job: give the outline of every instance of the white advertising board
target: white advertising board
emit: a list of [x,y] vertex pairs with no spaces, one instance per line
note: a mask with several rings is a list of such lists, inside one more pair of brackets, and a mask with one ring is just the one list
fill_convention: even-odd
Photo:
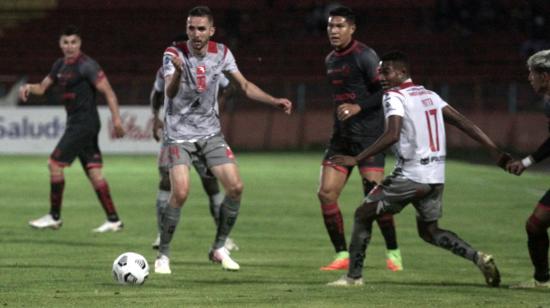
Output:
[[[65,126],[66,114],[63,106],[57,107],[6,107],[0,108],[0,154],[47,154],[51,153],[63,133]],[[114,138],[112,133],[111,116],[108,107],[100,106],[99,111],[102,125],[99,137],[99,145],[102,153],[148,154],[157,153],[160,145],[152,138],[152,120],[150,108],[145,106],[141,107],[131,107],[121,106],[120,110],[123,126],[126,132],[125,138],[119,139]]]

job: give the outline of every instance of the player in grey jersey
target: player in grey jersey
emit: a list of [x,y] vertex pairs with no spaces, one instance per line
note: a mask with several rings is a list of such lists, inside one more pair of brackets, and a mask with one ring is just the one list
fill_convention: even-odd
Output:
[[287,114],[291,113],[292,104],[287,98],[274,98],[249,81],[240,73],[230,50],[224,45],[209,40],[215,31],[212,13],[208,7],[199,6],[190,10],[187,19],[186,30],[189,40],[176,46],[170,46],[164,51],[163,64],[165,83],[165,141],[168,145],[168,154],[170,169],[171,191],[168,204],[161,222],[162,226],[159,254],[155,263],[155,273],[170,273],[169,258],[169,245],[179,221],[181,208],[186,200],[189,189],[189,166],[193,155],[200,157],[224,187],[225,197],[220,210],[220,220],[209,257],[212,261],[221,263],[224,270],[239,270],[240,266],[229,255],[223,246],[237,219],[243,187],[233,153],[221,134],[217,105],[218,81],[222,73],[229,76],[248,98],[282,109]]
[[[206,166],[202,160],[194,156],[192,160],[193,166],[199,175],[204,191],[208,195],[210,212],[217,227],[219,220],[219,214],[224,195],[220,190],[217,180]],[[158,160],[158,169],[160,178],[156,200],[156,211],[158,227],[158,234],[152,245],[153,249],[158,249],[160,242],[161,219],[167,204],[170,190],[169,168],[167,158],[167,147],[163,145],[160,150]],[[158,69],[153,87],[151,91],[150,100],[153,117],[152,119],[153,127],[152,131],[153,137],[157,142],[161,140],[161,134],[163,126],[163,122],[160,118],[159,112],[164,100],[164,73],[162,67]],[[232,94],[233,88],[228,79],[223,75],[219,82],[219,86],[221,91],[218,98],[221,106]],[[235,250],[239,250],[238,246],[232,239],[228,237],[224,246],[228,251]],[[175,42],[182,41],[182,38],[174,41]]]

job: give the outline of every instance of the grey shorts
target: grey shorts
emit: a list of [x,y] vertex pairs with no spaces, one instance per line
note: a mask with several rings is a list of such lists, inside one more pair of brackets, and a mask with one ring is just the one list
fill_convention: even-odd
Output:
[[[199,176],[204,179],[214,179],[215,177],[209,168],[208,168],[204,159],[196,155],[191,155],[192,164]],[[168,150],[168,146],[163,144],[158,155],[158,168],[160,176],[168,176],[170,166],[169,161]]]
[[417,219],[426,222],[436,221],[442,217],[442,200],[444,184],[423,184],[412,181],[401,175],[393,174],[385,178],[383,182],[370,192],[370,194],[365,198],[365,202],[378,202],[377,214],[388,213],[396,214],[400,212],[407,204],[412,203],[416,210]]
[[230,163],[235,164],[235,158],[231,149],[222,136],[214,136],[208,139],[195,142],[187,142],[165,145],[159,156],[159,166],[164,165],[170,168],[174,166],[183,164],[189,166],[193,164],[201,176],[211,168],[215,166]]

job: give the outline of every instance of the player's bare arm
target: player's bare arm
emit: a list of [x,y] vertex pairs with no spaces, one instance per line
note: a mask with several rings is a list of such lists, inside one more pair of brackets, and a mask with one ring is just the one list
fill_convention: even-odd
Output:
[[238,72],[231,72],[230,75],[233,80],[238,84],[240,88],[245,94],[250,99],[264,103],[269,104],[277,108],[281,109],[287,114],[291,114],[292,110],[292,103],[288,99],[284,98],[275,98],[265,92],[253,83],[248,81],[241,73],[237,71]]
[[520,160],[514,160],[510,162],[506,165],[506,170],[511,173],[515,175],[520,175],[529,167],[537,162],[541,161],[550,156],[550,136],[540,145],[536,151],[524,158]]
[[106,76],[99,80],[96,84],[96,89],[105,96],[108,105],[111,113],[113,126],[114,127],[115,137],[119,138],[123,137],[125,133],[123,128],[119,110],[119,106],[117,97],[112,88]]
[[171,61],[175,68],[174,74],[165,76],[165,91],[166,95],[170,98],[174,98],[177,94],[179,90],[183,68],[183,60],[178,56],[174,56],[176,57],[171,57]]
[[370,146],[358,155],[354,157],[350,156],[340,155],[336,155],[331,157],[331,161],[339,165],[348,166],[352,166],[357,164],[357,162],[364,159],[375,155],[384,151],[390,147],[394,144],[399,141],[403,118],[399,116],[393,115],[388,118],[387,127],[383,134]]
[[488,136],[476,125],[455,109],[451,106],[447,104],[442,110],[445,121],[450,124],[458,128],[473,139],[486,147],[490,152],[492,156],[496,159],[497,163],[501,168],[505,168],[507,163],[512,159],[510,155],[506,153],[499,149],[492,139]]
[[30,84],[26,84],[20,87],[19,90],[19,98],[24,102],[26,102],[31,94],[34,95],[40,96],[44,94],[47,89],[53,84],[53,80],[48,76],[46,76],[40,83]]

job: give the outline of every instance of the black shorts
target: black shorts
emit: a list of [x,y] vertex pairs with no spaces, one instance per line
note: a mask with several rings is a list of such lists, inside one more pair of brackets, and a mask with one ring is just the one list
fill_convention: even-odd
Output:
[[75,158],[78,157],[83,167],[87,169],[102,167],[102,156],[98,144],[98,138],[99,130],[90,130],[75,126],[67,128],[54,150],[50,156],[50,161],[61,166],[67,166],[71,165]]
[[[333,165],[329,160],[333,155],[342,155],[355,156],[359,154],[364,150],[375,142],[378,139],[373,137],[359,141],[353,141],[337,138],[332,138],[327,149],[326,148],[323,163],[324,166],[332,166],[338,170],[345,172],[350,173],[353,167],[346,167]],[[380,153],[374,156],[364,159],[358,162],[358,166],[360,170],[375,171],[384,171],[385,161],[385,153]]]

